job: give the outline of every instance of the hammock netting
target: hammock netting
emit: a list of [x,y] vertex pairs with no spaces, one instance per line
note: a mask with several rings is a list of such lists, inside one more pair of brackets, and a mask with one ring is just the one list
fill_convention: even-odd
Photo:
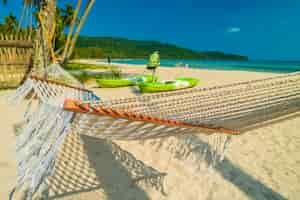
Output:
[[[103,101],[99,103],[104,107],[111,108],[130,112],[149,115],[167,119],[176,120],[197,126],[201,126],[209,128],[223,128],[235,130],[240,133],[254,125],[260,122],[268,121],[286,113],[291,113],[299,110],[300,86],[300,73],[292,73],[259,80],[256,80],[206,88],[193,89],[138,97],[130,98],[126,98],[110,101]],[[219,132],[217,130],[212,132]]]
[[[56,157],[67,135],[73,134],[84,135],[100,138],[107,145],[112,147],[116,160],[129,160],[131,164],[123,164],[127,166],[139,166],[138,171],[127,167],[134,180],[149,180],[156,189],[163,192],[163,178],[166,174],[158,171],[137,160],[128,152],[121,149],[111,140],[141,140],[204,133],[201,135],[211,138],[206,141],[213,147],[204,149],[213,151],[210,155],[211,164],[222,161],[231,135],[236,135],[256,127],[296,113],[300,110],[300,73],[295,73],[280,75],[269,78],[207,88],[200,88],[148,95],[130,98],[123,98],[115,100],[103,101],[91,91],[83,88],[81,84],[58,65],[51,65],[45,71],[32,74],[8,101],[15,104],[23,100],[28,101],[28,109],[25,113],[24,119],[19,125],[20,129],[17,139],[18,171],[19,177],[16,189],[29,183],[28,198],[41,188],[47,178],[54,174]],[[197,144],[193,144],[196,140],[185,138],[183,144],[197,150]]]

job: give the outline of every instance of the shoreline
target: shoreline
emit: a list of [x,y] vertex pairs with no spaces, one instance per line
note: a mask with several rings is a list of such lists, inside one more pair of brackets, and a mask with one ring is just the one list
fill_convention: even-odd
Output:
[[[158,69],[162,68],[163,69],[174,69],[193,70],[210,71],[223,72],[241,72],[258,73],[275,74],[273,75],[280,74],[284,74],[288,72],[281,72],[261,71],[247,70],[229,69],[217,69],[213,68],[209,69],[210,68],[204,68],[188,67],[188,68],[173,66],[162,66],[164,65],[160,66],[159,65]],[[110,65],[107,62],[103,61],[99,61],[99,59],[76,59],[71,61],[71,63],[75,62],[73,63],[91,64],[100,65],[115,66],[117,65],[124,68],[124,67],[128,68],[146,68],[146,64],[133,64],[121,63],[113,62],[113,59]]]
[[[160,67],[169,68],[173,68],[198,69],[206,70],[227,71],[242,71],[251,72],[274,73],[278,74],[285,73],[289,73],[296,72],[300,71],[300,68],[298,64],[286,62],[285,65],[282,65],[282,62],[270,61],[269,63],[264,61],[253,61],[254,63],[247,65],[243,66],[243,63],[246,63],[250,61],[231,61],[223,60],[219,61],[203,60],[191,60],[197,63],[189,63],[188,60],[184,60],[180,59],[175,63],[187,64],[188,66],[187,68],[178,66],[176,66],[174,62],[176,59],[169,60],[171,63],[164,65],[168,62],[168,59],[162,59],[161,62],[162,65]],[[135,63],[126,63],[114,62],[114,60],[120,60],[125,61],[136,60],[147,61],[144,59],[131,59],[127,58],[125,59],[112,59],[111,65],[123,65],[140,66],[144,66],[147,64]],[[103,64],[108,65],[108,64],[106,59],[76,59],[77,61],[82,62],[90,62],[94,64]],[[235,64],[230,64],[230,62],[240,62],[242,63],[237,65]],[[211,62],[213,64],[206,64],[201,62]],[[222,61],[228,64],[222,65]],[[213,63],[214,62],[220,62],[219,64]],[[183,62],[187,61],[187,63]]]

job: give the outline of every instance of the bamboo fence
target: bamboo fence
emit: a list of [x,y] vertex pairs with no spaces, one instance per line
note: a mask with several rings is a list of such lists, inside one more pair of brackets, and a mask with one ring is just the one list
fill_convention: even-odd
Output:
[[33,46],[31,34],[27,33],[15,33],[11,34],[0,34],[0,89],[16,88],[21,84],[26,77],[30,70],[32,65],[32,60]]

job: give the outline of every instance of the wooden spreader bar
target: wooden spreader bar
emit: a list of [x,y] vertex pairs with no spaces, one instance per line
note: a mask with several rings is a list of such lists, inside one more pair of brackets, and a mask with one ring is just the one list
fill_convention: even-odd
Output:
[[78,113],[83,113],[102,116],[109,116],[113,118],[120,119],[125,119],[135,121],[140,121],[163,125],[174,126],[178,127],[195,128],[208,134],[217,133],[222,133],[230,135],[238,135],[241,133],[238,131],[229,129],[221,127],[212,127],[204,125],[196,125],[177,120],[165,119],[151,116],[147,115],[124,111],[108,108],[104,108],[103,106],[97,105],[96,106],[86,103],[75,100],[70,99],[66,99],[64,103],[64,110],[70,111]]

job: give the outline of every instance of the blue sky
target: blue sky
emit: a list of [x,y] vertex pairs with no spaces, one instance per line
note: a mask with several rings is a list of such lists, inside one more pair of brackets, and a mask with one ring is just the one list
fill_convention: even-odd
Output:
[[[295,60],[300,60],[300,0],[294,0],[204,0],[150,0],[110,0],[104,1],[96,0],[95,5],[90,14],[82,32],[83,35],[101,36],[116,36],[134,39],[159,40],[159,41],[171,43],[201,51],[212,50],[217,50],[229,53],[236,53],[249,56],[252,59]],[[1,5],[0,10],[0,19],[11,11],[15,14],[21,10],[21,0],[10,0],[11,2],[5,7]],[[61,0],[58,4],[63,5],[66,1]],[[75,4],[76,0],[69,0]]]

